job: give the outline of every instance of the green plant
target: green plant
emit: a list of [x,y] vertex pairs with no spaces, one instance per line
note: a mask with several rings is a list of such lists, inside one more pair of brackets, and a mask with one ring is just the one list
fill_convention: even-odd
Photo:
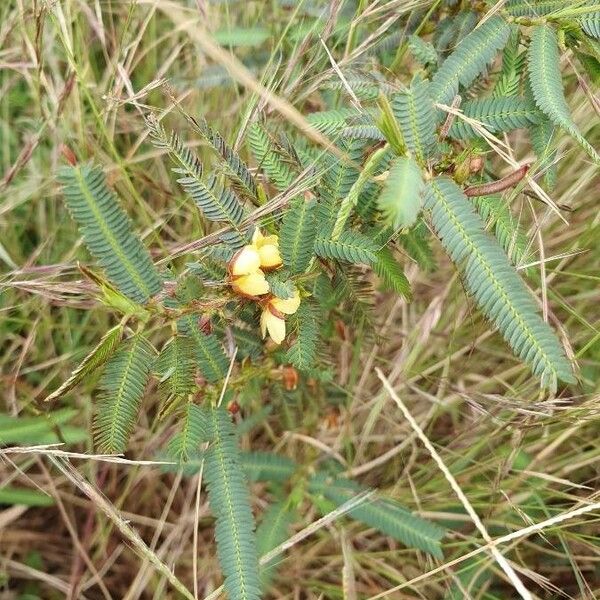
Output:
[[[574,384],[573,368],[553,328],[542,317],[536,300],[516,269],[527,253],[521,229],[499,193],[522,184],[523,177],[552,174],[552,128],[564,129],[598,163],[598,154],[573,122],[563,91],[559,67],[560,44],[581,52],[585,69],[598,54],[596,22],[592,16],[543,3],[507,2],[502,10],[473,29],[473,11],[450,12],[448,27],[430,42],[412,35],[405,46],[425,69],[412,64],[394,81],[374,80],[359,70],[345,82],[362,104],[347,105],[341,92],[326,97],[326,110],[310,114],[307,121],[333,141],[326,149],[312,144],[284,124],[254,118],[245,135],[251,157],[247,161],[203,121],[185,114],[193,132],[201,136],[214,157],[209,167],[154,114],[146,122],[155,147],[170,156],[178,182],[199,210],[206,235],[196,262],[183,265],[175,259],[162,272],[153,262],[97,166],[75,162],[58,173],[65,199],[87,246],[108,277],[83,270],[98,286],[102,301],[119,320],[62,386],[47,399],[57,400],[99,367],[104,368],[95,424],[97,444],[103,452],[124,452],[148,383],[155,375],[165,402],[160,418],[176,417],[178,427],[165,450],[181,469],[202,462],[216,526],[217,547],[229,598],[260,598],[257,542],[244,473],[251,474],[238,450],[232,418],[250,380],[268,390],[276,386],[271,373],[282,368],[314,380],[325,395],[334,391],[326,359],[331,333],[321,325],[339,317],[347,327],[370,329],[375,284],[410,300],[411,292],[401,248],[425,269],[435,269],[427,234],[432,229],[460,273],[466,289],[484,315],[551,395],[562,385]],[[271,475],[282,527],[259,535],[267,549],[280,540],[302,497],[322,510],[341,505],[357,492],[357,486],[332,470],[312,475],[269,454],[255,459],[259,471],[276,466],[288,476]],[[354,509],[348,516],[439,558],[444,530],[414,515],[386,497]],[[497,166],[485,153],[486,144],[516,129],[527,129],[538,162],[504,180],[497,175]],[[311,388],[290,383],[287,392],[309,395]],[[488,70],[503,52],[501,66]],[[238,397],[227,406],[228,393]]]

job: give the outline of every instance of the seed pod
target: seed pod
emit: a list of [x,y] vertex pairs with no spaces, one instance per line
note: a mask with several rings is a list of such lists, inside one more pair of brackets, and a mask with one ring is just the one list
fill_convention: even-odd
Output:
[[297,389],[299,378],[298,372],[292,365],[288,365],[283,367],[283,380],[284,388],[288,391],[292,391]]
[[515,185],[523,179],[529,170],[530,165],[526,164],[507,176],[497,181],[488,183],[478,186],[473,186],[469,187],[464,190],[465,195],[469,197],[481,196],[485,196],[500,192],[509,188]]

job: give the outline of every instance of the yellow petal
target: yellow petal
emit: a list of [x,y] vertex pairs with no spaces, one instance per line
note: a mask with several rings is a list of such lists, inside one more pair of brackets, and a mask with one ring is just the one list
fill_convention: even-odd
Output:
[[252,239],[252,245],[257,249],[259,249],[266,245],[273,245],[278,247],[278,235],[272,235],[264,236],[260,230],[257,227],[254,231]]
[[231,273],[233,276],[248,275],[257,271],[260,267],[260,257],[256,248],[248,245],[243,247],[234,257],[231,264]]
[[260,244],[264,237],[262,233],[258,227],[255,229],[253,233],[252,240],[252,245],[253,245],[258,248]]
[[259,270],[256,272],[238,277],[232,283],[233,288],[240,293],[250,296],[256,296],[268,293],[270,288],[263,272]]
[[284,320],[272,314],[267,307],[262,313],[260,322],[262,335],[265,338],[267,331],[271,338],[276,344],[280,344],[285,339],[286,329]]
[[287,299],[273,298],[270,303],[276,310],[282,313],[291,315],[295,313],[298,309],[301,301],[300,296],[297,290],[296,290],[293,297]]
[[267,333],[267,317],[268,309],[263,311],[261,314],[260,321],[261,334],[263,339],[266,337]]
[[267,245],[273,245],[277,247],[279,246],[279,240],[277,235],[270,235],[268,236],[264,236],[261,242],[259,247],[261,247]]
[[272,268],[280,266],[282,263],[282,259],[277,246],[272,244],[261,245],[258,249],[258,251],[260,258],[260,263],[261,267],[268,268]]

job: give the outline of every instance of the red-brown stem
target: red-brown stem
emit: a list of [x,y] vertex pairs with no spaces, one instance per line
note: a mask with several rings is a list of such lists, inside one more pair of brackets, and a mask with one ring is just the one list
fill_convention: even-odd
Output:
[[482,196],[488,195],[500,192],[513,186],[522,180],[525,176],[529,169],[530,165],[526,164],[505,177],[499,180],[481,185],[468,187],[464,191],[465,195],[469,197]]

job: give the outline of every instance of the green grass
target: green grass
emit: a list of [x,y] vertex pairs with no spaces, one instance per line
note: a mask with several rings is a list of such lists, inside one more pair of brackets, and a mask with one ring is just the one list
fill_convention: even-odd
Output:
[[[537,384],[466,299],[462,284],[436,244],[439,269],[431,274],[418,271],[407,258],[404,266],[415,291],[412,304],[380,293],[374,315],[378,337],[358,326],[342,340],[329,322],[322,326],[333,333],[328,358],[336,394],[325,394],[320,384],[302,378],[297,392],[287,392],[281,383],[267,397],[249,376],[241,399],[243,420],[254,421],[241,438],[243,450],[276,450],[311,469],[329,459],[365,486],[383,489],[404,505],[450,530],[444,542],[444,563],[459,559],[484,543],[448,483],[381,386],[373,367],[381,368],[436,449],[494,539],[594,501],[599,484],[600,301],[599,202],[597,171],[574,141],[562,137],[555,202],[570,207],[565,223],[539,203],[519,194],[511,203],[531,241],[531,263],[545,258],[544,270],[534,264],[529,282],[539,289],[552,323],[562,322],[563,340],[581,366],[575,395],[546,400]],[[77,271],[77,261],[91,262],[61,200],[55,177],[64,143],[80,158],[100,162],[154,256],[179,268],[194,255],[170,261],[171,253],[208,233],[192,205],[175,183],[166,158],[149,143],[143,117],[148,110],[169,112],[166,119],[207,162],[212,157],[173,105],[171,93],[191,115],[201,115],[233,145],[260,99],[244,85],[214,85],[223,67],[202,53],[187,31],[178,30],[169,17],[169,2],[77,1],[43,2],[7,0],[0,5],[0,431],[10,416],[39,428],[38,443],[68,442],[61,450],[92,454],[91,430],[96,376],[52,406],[42,403],[115,322],[93,298],[93,286]],[[187,590],[194,590],[193,572],[198,570],[197,598],[206,598],[221,582],[205,493],[195,506],[197,478],[166,473],[157,465],[111,463],[71,456],[72,466],[116,512],[107,514],[83,492],[85,484],[70,472],[72,480],[44,452],[1,455],[0,471],[0,590],[16,598],[180,598],[168,569]],[[244,2],[189,2],[176,3],[190,19],[198,19],[198,5],[207,7],[202,21],[226,51],[231,49],[260,83],[300,110],[319,109],[322,72],[332,70],[325,49],[317,40],[303,47],[304,35],[321,27],[311,15],[314,3]],[[355,598],[372,598],[444,564],[353,522],[339,520],[295,544],[281,556],[268,598],[353,598],[341,574],[351,558]],[[501,546],[535,599],[599,597],[599,510]],[[390,594],[388,598],[517,598],[516,592],[491,556],[481,553]],[[159,394],[147,393],[126,458],[154,461],[172,432],[176,417],[159,420]],[[343,5],[333,16],[335,35],[328,43],[343,67],[361,41],[353,33],[382,27],[393,11],[367,12],[350,28],[354,8]],[[567,91],[575,122],[593,146],[600,143],[597,115],[573,77]],[[252,484],[253,508],[258,521],[271,503],[271,491],[262,484]],[[319,518],[306,502],[299,502],[293,534]],[[519,133],[509,138],[516,155],[525,159],[526,137]],[[8,445],[34,445],[32,436],[0,439]],[[278,380],[282,375],[266,366],[256,369]],[[427,10],[436,2],[406,3],[406,10],[419,3]],[[132,529],[149,552],[132,540]],[[541,224],[542,253],[536,225]]]

